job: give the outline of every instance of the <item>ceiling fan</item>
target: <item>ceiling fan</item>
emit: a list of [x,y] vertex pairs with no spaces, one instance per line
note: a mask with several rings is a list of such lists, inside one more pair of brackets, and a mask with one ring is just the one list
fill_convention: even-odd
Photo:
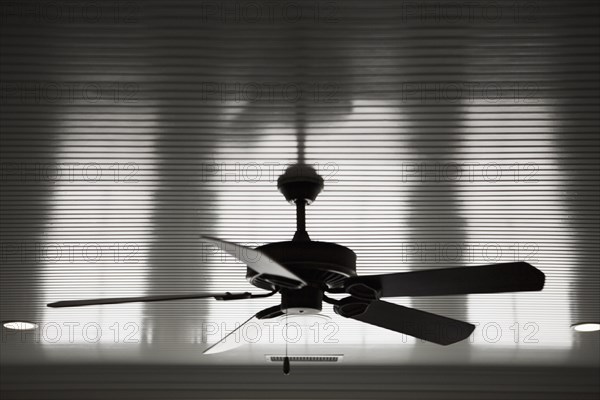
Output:
[[[430,296],[527,291],[538,291],[544,288],[545,276],[540,270],[525,262],[515,262],[473,267],[449,268],[366,276],[356,276],[356,254],[348,248],[334,243],[311,241],[305,226],[305,207],[313,202],[323,188],[323,179],[313,168],[300,162],[288,168],[278,180],[278,187],[287,200],[296,205],[297,228],[292,240],[267,244],[254,249],[207,236],[200,239],[213,243],[222,250],[247,265],[246,277],[253,286],[270,291],[262,294],[242,293],[201,293],[60,301],[48,304],[49,307],[64,307],[209,298],[226,301],[268,297],[281,293],[281,303],[258,312],[251,318],[266,319],[287,315],[301,315],[321,313],[323,301],[332,305],[335,312],[343,317],[350,318],[442,345],[448,345],[468,338],[476,327],[469,323],[383,301],[380,298],[406,296]],[[329,293],[350,295],[340,300],[327,297]],[[204,353],[217,352],[218,346],[226,337],[208,349]]]

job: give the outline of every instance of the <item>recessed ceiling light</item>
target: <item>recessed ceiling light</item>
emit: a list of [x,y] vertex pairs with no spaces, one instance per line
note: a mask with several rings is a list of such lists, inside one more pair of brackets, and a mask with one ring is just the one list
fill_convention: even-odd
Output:
[[589,332],[600,331],[600,323],[577,323],[579,324],[574,324],[571,326],[575,331],[582,332]]
[[5,328],[15,330],[32,330],[37,328],[38,324],[32,322],[22,321],[12,321],[8,322],[5,322],[3,325]]

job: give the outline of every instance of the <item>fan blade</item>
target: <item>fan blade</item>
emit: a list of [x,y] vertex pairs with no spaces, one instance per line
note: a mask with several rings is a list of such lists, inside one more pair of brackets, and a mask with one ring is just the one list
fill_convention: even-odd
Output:
[[294,288],[299,288],[306,285],[306,282],[265,254],[257,250],[215,238],[206,236],[199,236],[202,240],[210,242],[214,244],[222,250],[238,260],[246,264],[248,267],[261,274],[276,276],[290,281],[287,286]]
[[[348,278],[345,284],[345,291],[359,298],[369,298],[405,296],[430,296],[481,293],[492,293],[526,291],[538,291],[544,288],[545,276],[540,270],[525,262],[515,262],[484,266],[441,269]],[[374,297],[374,291],[378,295]]]
[[273,318],[282,315],[281,306],[277,305],[260,311],[248,319],[247,320],[225,336],[220,340],[204,350],[203,354],[214,354],[224,352],[238,347],[242,345],[244,341],[232,339],[227,340],[238,331],[251,322],[258,323],[259,320]]
[[340,315],[373,325],[388,329],[434,343],[442,345],[447,345],[461,341],[469,337],[475,328],[472,324],[438,315],[378,300],[367,303],[350,297],[342,300],[334,309]]
[[120,304],[124,303],[143,302],[151,302],[193,299],[214,298],[218,300],[227,300],[246,299],[254,297],[265,297],[271,295],[272,293],[266,294],[254,295],[248,292],[240,293],[199,293],[176,295],[161,295],[134,297],[106,298],[79,300],[60,301],[47,304],[48,307],[56,308],[69,307],[73,307],[93,305]]
[[236,340],[233,337],[231,340],[227,340],[239,330],[252,321],[257,320],[256,315],[254,315],[218,341],[203,351],[203,354],[214,354],[223,352],[239,347],[243,344],[241,340]]

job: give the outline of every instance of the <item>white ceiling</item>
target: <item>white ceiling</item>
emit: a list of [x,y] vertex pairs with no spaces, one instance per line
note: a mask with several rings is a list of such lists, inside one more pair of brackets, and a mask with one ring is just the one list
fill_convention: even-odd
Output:
[[599,273],[598,5],[593,2],[496,2],[498,18],[488,6],[459,4],[459,18],[451,18],[453,8],[426,1],[427,10],[393,2],[300,2],[301,22],[296,21],[291,9],[254,2],[263,11],[273,7],[273,18],[262,15],[259,22],[243,15],[247,3],[212,3],[209,8],[190,2],[130,2],[120,8],[100,7],[96,19],[78,8],[55,18],[43,6],[32,13],[4,9],[2,28],[2,160],[1,229],[2,251],[0,319],[36,321],[41,329],[25,336],[3,330],[1,363],[114,363],[265,365],[265,354],[281,354],[285,348],[280,326],[256,326],[244,333],[242,346],[228,353],[206,356],[201,352],[222,334],[261,309],[277,303],[277,298],[227,302],[204,300],[62,309],[45,308],[47,302],[70,299],[214,291],[260,291],[245,282],[245,267],[197,240],[201,233],[252,246],[292,238],[295,212],[277,191],[275,178],[298,157],[299,137],[304,137],[306,158],[325,178],[325,190],[308,210],[307,228],[314,240],[337,242],[356,251],[360,275],[526,260],[547,274],[543,292],[392,300],[399,303],[479,324],[470,341],[443,348],[338,317],[326,304],[325,314],[332,317],[307,330],[289,348],[291,354],[343,354],[344,365],[599,366],[599,335],[573,333],[571,323],[599,320]]

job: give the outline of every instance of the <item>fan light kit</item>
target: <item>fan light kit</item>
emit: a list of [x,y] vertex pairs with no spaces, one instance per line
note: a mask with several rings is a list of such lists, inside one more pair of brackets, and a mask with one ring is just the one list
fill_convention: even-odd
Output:
[[[544,288],[545,276],[540,270],[525,262],[516,262],[473,267],[449,268],[366,276],[356,275],[356,254],[349,248],[333,243],[312,241],[306,231],[305,208],[315,201],[324,186],[322,177],[310,166],[300,163],[289,167],[278,180],[278,187],[288,202],[295,204],[297,227],[292,240],[267,244],[254,249],[203,235],[201,239],[212,243],[225,252],[247,265],[246,277],[253,286],[269,291],[263,294],[241,293],[205,293],[61,301],[48,304],[49,307],[62,307],[209,298],[226,301],[269,297],[279,293],[282,302],[257,313],[236,329],[241,328],[252,319],[269,319],[287,315],[308,315],[321,313],[323,302],[331,304],[335,312],[341,316],[384,328],[441,345],[448,345],[464,340],[470,336],[476,326],[469,323],[383,301],[380,298],[406,296],[435,296],[526,291],[538,291]],[[215,353],[226,337],[204,352]],[[349,294],[341,300],[330,298],[326,294]],[[286,355],[284,362],[284,372],[289,373],[289,359]]]

